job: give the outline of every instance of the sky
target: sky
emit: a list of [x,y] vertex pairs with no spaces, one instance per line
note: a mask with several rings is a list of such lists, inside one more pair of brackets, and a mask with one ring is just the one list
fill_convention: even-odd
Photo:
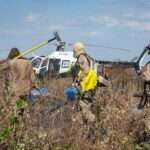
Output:
[[[119,48],[130,49],[130,51],[126,52],[115,49],[106,48],[100,47],[90,47],[86,46],[87,52],[92,56],[97,59],[104,60],[126,60],[130,61],[134,56],[139,56],[141,52],[144,48],[150,41],[150,0],[0,0],[0,58],[4,58],[10,49],[10,48],[15,47],[19,48],[22,51],[27,49],[41,42],[49,39],[53,37],[53,32],[58,31],[63,40],[67,43],[73,43],[79,41],[90,44],[97,45],[102,45],[110,47]],[[36,51],[36,54],[45,55],[49,54],[55,49],[54,45],[50,43],[46,46]],[[68,50],[72,50],[72,47],[68,46],[65,48]]]

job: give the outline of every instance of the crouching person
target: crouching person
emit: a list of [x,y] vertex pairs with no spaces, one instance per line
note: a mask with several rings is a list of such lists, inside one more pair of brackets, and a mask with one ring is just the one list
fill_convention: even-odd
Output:
[[[85,119],[89,122],[94,122],[95,120],[95,115],[92,113],[91,108],[94,98],[95,100],[95,95],[97,83],[97,76],[93,69],[89,66],[91,66],[91,62],[90,58],[87,54],[85,50],[85,48],[83,44],[78,42],[79,43],[74,44],[73,50],[74,54],[74,57],[77,58],[76,65],[79,66],[79,71],[73,81],[71,89],[72,89],[72,98],[74,98],[78,99],[78,105],[81,109],[84,120]],[[68,91],[66,90],[67,95],[68,93],[70,94],[69,96],[71,99],[70,89],[69,87]]]

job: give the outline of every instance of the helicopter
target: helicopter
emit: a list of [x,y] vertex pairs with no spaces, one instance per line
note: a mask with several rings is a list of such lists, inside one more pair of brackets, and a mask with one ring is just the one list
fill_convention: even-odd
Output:
[[51,74],[53,76],[57,76],[61,75],[62,76],[67,74],[72,66],[75,64],[76,60],[73,56],[73,51],[65,51],[65,46],[67,44],[63,41],[62,40],[57,32],[55,32],[54,35],[56,38],[57,43],[56,43],[52,45],[56,46],[56,50],[50,54],[44,57],[45,56],[36,56],[31,59],[31,64],[32,62],[33,69],[37,75],[42,76],[46,76],[44,75]]
[[[64,74],[68,74],[70,71],[72,67],[75,64],[76,60],[73,56],[73,52],[71,51],[65,51],[66,42],[63,41],[60,37],[58,33],[59,32],[55,32],[53,33],[54,37],[39,44],[34,46],[34,47],[28,49],[15,58],[16,59],[31,53],[44,46],[51,42],[56,41],[56,44],[54,44],[56,47],[56,51],[52,52],[50,55],[46,56],[37,56],[30,58],[31,64],[32,62],[33,69],[35,72],[35,73],[39,75],[40,74],[45,75],[48,73],[54,74],[54,76],[62,75]],[[138,61],[109,61],[97,60],[93,58],[92,57],[93,62],[92,66],[97,74],[100,74],[107,65],[120,66],[123,68],[134,68],[137,74],[138,73],[139,74],[141,72],[143,64],[144,59],[146,55],[150,48],[150,45],[147,45],[139,56],[137,60]],[[99,47],[103,47],[103,48],[119,50],[124,51],[128,51],[128,49],[119,48],[109,47],[111,46],[100,45],[85,43],[86,46]],[[72,42],[67,45],[72,46]]]
[[[52,53],[41,61],[41,65],[39,68],[39,72],[36,73],[45,72],[49,72],[49,71],[61,76],[69,73],[72,66],[75,64],[76,60],[73,56],[73,52],[71,51],[63,51],[65,50],[61,48],[61,50],[59,51],[52,52]],[[140,57],[133,57],[135,58],[131,61],[110,61],[98,60],[91,57],[93,64],[91,65],[95,72],[99,75],[106,76],[101,72],[104,72],[105,67],[109,66],[113,66],[115,67],[119,66],[125,69],[126,68],[134,68],[137,74],[140,74],[141,71],[143,66],[144,66],[144,59],[146,56],[150,48],[150,44],[149,46],[146,46],[139,56]],[[129,49],[114,48],[116,49],[125,51]],[[86,46],[90,46],[94,47],[95,45],[90,44],[85,44]],[[101,46],[103,45],[96,45],[98,47],[103,47]],[[113,48],[111,47],[105,47],[103,46],[104,48]],[[73,44],[71,43],[69,43],[69,46]],[[55,67],[57,66],[57,63],[59,67]],[[52,64],[54,65],[52,68]],[[61,47],[60,44],[59,47]],[[49,62],[48,60],[49,58]],[[64,45],[63,46],[64,48]]]
[[[58,43],[54,44],[56,47],[56,51],[53,52],[49,55],[45,57],[39,56],[33,57],[35,58],[31,60],[33,67],[34,70],[36,74],[40,74],[45,75],[48,73],[55,74],[52,76],[56,76],[68,74],[72,66],[75,64],[76,60],[73,56],[73,52],[71,51],[65,51],[66,42],[63,41],[60,37],[58,33],[57,32],[53,34],[58,38],[56,38],[57,42]],[[146,46],[140,55],[132,60],[133,61],[109,61],[99,60],[92,58],[93,62],[92,67],[93,65],[94,71],[98,74],[102,74],[103,71],[106,66],[120,66],[123,68],[134,68],[137,74],[138,74],[141,72],[143,64],[144,59],[150,47]],[[112,46],[99,45],[86,43],[84,44],[88,47],[101,47],[114,50],[118,50],[126,52],[127,51],[131,51],[128,49],[118,48],[110,47]],[[72,47],[73,43],[72,43],[67,44]]]

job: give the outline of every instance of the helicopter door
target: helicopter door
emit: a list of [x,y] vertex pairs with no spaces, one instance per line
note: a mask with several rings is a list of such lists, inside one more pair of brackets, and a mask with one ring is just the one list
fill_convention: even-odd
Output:
[[48,66],[49,58],[45,58],[47,59],[44,59],[41,65],[40,71],[40,75],[44,76],[45,75],[48,73]]
[[49,62],[49,66],[48,67],[49,73],[53,76],[55,76],[59,74],[60,68],[60,61],[62,60],[58,59],[50,59]]

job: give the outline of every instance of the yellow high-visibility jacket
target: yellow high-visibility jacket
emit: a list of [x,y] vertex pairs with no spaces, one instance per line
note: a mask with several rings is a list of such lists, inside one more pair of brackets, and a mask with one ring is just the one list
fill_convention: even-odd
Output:
[[[95,89],[95,88],[97,85],[97,79],[98,81],[96,73],[91,69],[89,69],[89,72],[87,74],[79,83],[81,87],[82,92],[83,92]],[[82,75],[82,71],[80,70],[78,74],[79,79]]]

